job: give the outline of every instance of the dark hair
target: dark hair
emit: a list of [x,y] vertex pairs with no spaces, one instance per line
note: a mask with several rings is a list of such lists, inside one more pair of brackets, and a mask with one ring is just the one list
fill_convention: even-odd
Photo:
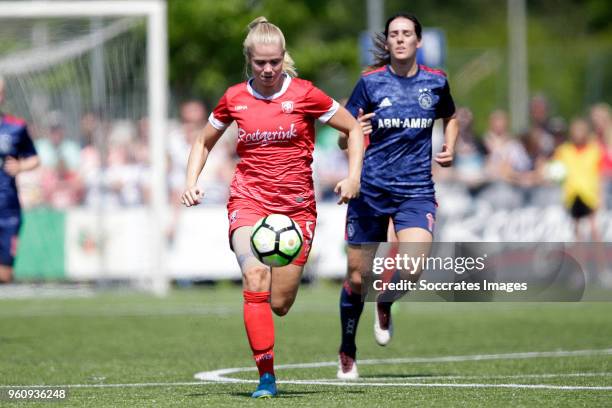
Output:
[[374,57],[375,62],[366,68],[366,71],[377,69],[390,63],[390,56],[388,51],[385,47],[390,24],[397,18],[404,18],[413,22],[417,38],[421,41],[422,35],[422,26],[417,17],[412,14],[401,12],[389,18],[386,22],[384,32],[380,33],[376,33],[373,39],[374,48],[371,51]]

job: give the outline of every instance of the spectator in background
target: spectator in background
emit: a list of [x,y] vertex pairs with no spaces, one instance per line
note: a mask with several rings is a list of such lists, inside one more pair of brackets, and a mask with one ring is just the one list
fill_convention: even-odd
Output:
[[[486,181],[484,170],[486,148],[482,145],[476,137],[473,128],[473,115],[470,109],[463,107],[459,107],[456,112],[456,116],[459,127],[459,135],[455,150],[455,160],[453,166],[455,179],[466,186],[471,195],[475,196]],[[449,168],[439,168],[436,170],[449,170]]]
[[105,194],[106,205],[127,207],[140,206],[144,204],[148,193],[148,168],[146,163],[139,163],[133,153],[133,149],[137,134],[135,125],[129,121],[116,121],[112,126],[109,136],[109,147],[108,164],[104,174]]
[[584,118],[575,118],[570,125],[570,140],[559,147],[555,152],[554,158],[565,165],[566,175],[563,183],[564,197],[564,203],[573,220],[576,239],[580,242],[580,221],[587,220],[590,227],[590,237],[592,241],[600,241],[601,237],[595,219],[596,212],[600,205],[601,199],[600,195],[602,151],[599,143],[592,139],[589,124]]
[[[189,100],[182,104],[180,110],[180,125],[169,134],[170,184],[173,203],[177,204],[184,187],[184,177],[187,161],[192,144],[207,122],[207,109],[202,102],[195,100]],[[226,202],[229,194],[229,186],[237,158],[234,153],[237,130],[235,125],[229,127],[222,136],[215,149],[207,158],[207,169],[198,181],[207,192],[206,204],[220,204]]]
[[485,169],[488,179],[508,182],[512,183],[515,179],[515,174],[525,172],[530,170],[531,164],[527,153],[522,144],[516,140],[510,133],[508,126],[508,117],[506,112],[501,110],[497,110],[492,112],[489,118],[489,127],[484,137],[484,142],[488,155]]
[[542,148],[540,134],[535,128],[531,128],[520,136],[520,141],[524,149],[528,159],[528,168],[518,172],[513,172],[510,176],[512,183],[520,187],[523,198],[524,205],[533,205],[541,207],[550,204],[552,194],[559,194],[558,186],[545,184],[543,175],[545,167],[550,157]]
[[541,141],[539,133],[533,129],[531,129],[520,136],[520,141],[527,155],[528,161],[528,170],[522,172],[517,175],[518,179],[516,183],[523,186],[530,187],[536,186],[540,181],[539,175],[541,169],[545,164],[551,155],[545,153],[541,145]]
[[47,170],[42,172],[41,183],[43,195],[45,204],[53,208],[60,209],[64,209],[77,206],[82,202],[84,191],[84,185],[78,171],[72,170],[66,165],[63,159],[60,159],[55,168],[51,171]]
[[551,156],[555,147],[555,143],[553,134],[553,130],[551,126],[550,111],[550,105],[547,97],[543,94],[537,94],[530,100],[529,110],[531,123],[529,133],[533,136],[533,140],[537,142],[537,147],[540,151],[539,155],[541,154],[547,157]]
[[102,158],[107,156],[104,153],[108,147],[106,143],[101,143],[104,136],[103,125],[99,117],[91,112],[87,112],[81,118],[80,123],[81,141],[82,145],[80,159],[79,174],[83,182],[83,195],[81,204],[90,205],[101,202],[100,198],[102,195]]
[[66,138],[61,115],[58,111],[49,113],[49,132],[47,138],[38,138],[35,144],[41,160],[41,171],[40,178],[42,193],[45,204],[55,208],[61,209],[77,205],[81,202],[83,193],[83,184],[79,172],[81,153],[81,148],[76,141]]
[[605,207],[612,208],[612,110],[609,104],[603,103],[594,104],[590,109],[590,119],[596,141],[598,142],[602,150],[603,157],[602,164],[602,172],[604,187],[603,196]]
[[485,175],[490,183],[482,193],[481,198],[490,203],[495,208],[519,208],[523,203],[523,194],[517,182],[522,174],[531,171],[531,162],[522,144],[511,135],[508,126],[508,114],[502,110],[496,110],[489,115],[489,126],[484,137],[484,143],[488,154],[485,163]]
[[198,133],[203,130],[207,120],[207,110],[204,104],[198,100],[192,99],[182,103],[179,109],[180,123],[173,125],[168,138],[168,155],[170,203],[172,210],[171,219],[166,229],[166,237],[169,243],[173,243],[175,237],[181,208],[180,199],[184,185],[184,175],[191,146],[196,138]]
[[146,167],[150,167],[150,151],[149,138],[150,134],[149,117],[143,117],[137,121],[136,137],[131,144],[131,153],[134,157],[134,161]]
[[590,107],[590,119],[596,139],[600,143],[608,146],[612,145],[612,111],[611,106],[605,103],[598,103]]
[[551,119],[550,123],[550,127],[554,139],[554,143],[555,149],[566,141],[568,137],[567,135],[568,131],[568,127],[567,122],[563,117],[557,116]]
[[[199,100],[191,99],[181,104],[179,111],[180,121],[169,134],[168,146],[169,166],[169,183],[171,204],[173,209],[172,218],[167,229],[167,237],[169,242],[173,242],[175,236],[181,209],[179,200],[184,188],[187,160],[193,143],[208,121],[208,111],[205,105]],[[202,174],[198,182],[207,192],[207,198],[205,204],[221,204],[227,201],[229,194],[229,187],[237,160],[235,144],[237,139],[237,126],[233,123],[224,132],[213,151],[209,155],[207,161],[207,171]]]
[[191,146],[197,135],[205,126],[207,119],[207,110],[203,103],[197,100],[189,100],[181,104],[179,112],[180,116],[180,123],[170,131],[168,139],[169,173],[171,196],[172,203],[178,208],[179,204],[179,199],[184,187],[184,175]]
[[36,140],[35,145],[40,157],[42,167],[48,169],[55,169],[61,160],[68,169],[77,171],[79,167],[81,148],[77,142],[71,139],[66,138],[65,131],[60,112],[52,112],[49,116],[49,130],[48,137],[44,138],[40,138]]

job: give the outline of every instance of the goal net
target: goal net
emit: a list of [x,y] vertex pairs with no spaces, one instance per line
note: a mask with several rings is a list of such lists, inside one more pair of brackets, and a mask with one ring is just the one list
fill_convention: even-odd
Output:
[[162,294],[167,286],[164,263],[164,223],[167,198],[164,174],[164,138],[166,116],[165,73],[165,6],[162,1],[141,1],[15,2],[0,4],[0,74],[4,78],[6,98],[2,111],[25,119],[42,163],[40,169],[19,175],[18,184],[25,216],[15,269],[17,280],[122,281],[135,282]]

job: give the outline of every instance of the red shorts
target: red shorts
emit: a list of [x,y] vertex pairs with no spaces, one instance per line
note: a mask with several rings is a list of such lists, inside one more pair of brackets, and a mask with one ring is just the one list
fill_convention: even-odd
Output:
[[[272,213],[252,201],[243,199],[231,199],[228,203],[229,232],[228,235],[231,248],[231,238],[234,231],[238,228],[246,226],[252,226],[261,218]],[[301,252],[292,264],[299,266],[305,265],[310,252],[316,224],[316,212],[312,212],[307,210],[300,209],[294,212],[284,212],[278,211],[276,212],[290,217],[299,225],[302,231],[304,241]]]

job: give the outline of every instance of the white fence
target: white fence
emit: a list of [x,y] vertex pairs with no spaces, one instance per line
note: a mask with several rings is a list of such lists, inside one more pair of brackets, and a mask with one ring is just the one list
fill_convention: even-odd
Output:
[[[146,209],[125,209],[107,215],[101,226],[98,214],[84,210],[68,211],[66,218],[65,253],[66,277],[75,280],[106,278],[116,279],[145,277],[154,270],[156,259],[152,254],[148,237],[153,227],[149,221],[150,217]],[[228,224],[226,209],[221,207],[183,209],[179,218],[174,241],[168,248],[167,263],[169,279],[236,279],[240,277],[236,261],[229,248],[227,236]],[[511,211],[484,209],[469,216],[446,216],[440,214],[436,235],[440,241],[573,241],[572,222],[560,206],[551,206],[546,208],[524,208]],[[342,277],[345,272],[344,224],[346,207],[333,204],[319,205],[318,223],[309,265],[310,271],[320,277]],[[612,212],[599,214],[599,223],[604,241],[612,241]]]

